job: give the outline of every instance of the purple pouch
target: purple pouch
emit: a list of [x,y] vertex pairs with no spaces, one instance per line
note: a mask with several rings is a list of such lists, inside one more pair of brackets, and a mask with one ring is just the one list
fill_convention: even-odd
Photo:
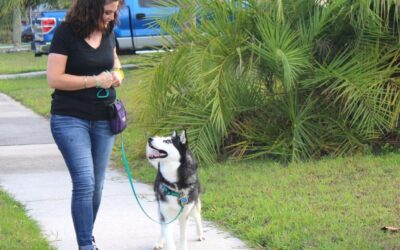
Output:
[[116,134],[120,133],[126,128],[127,124],[126,110],[125,109],[122,101],[118,99],[112,104],[111,105],[111,118],[110,122],[111,126],[111,129],[114,134]]

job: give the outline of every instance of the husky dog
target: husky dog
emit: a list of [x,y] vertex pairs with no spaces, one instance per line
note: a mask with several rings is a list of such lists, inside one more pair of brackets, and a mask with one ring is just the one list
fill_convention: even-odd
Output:
[[201,205],[199,196],[200,192],[200,185],[197,170],[198,164],[188,147],[188,140],[186,131],[183,131],[179,137],[175,131],[168,137],[152,137],[148,139],[146,150],[146,156],[148,160],[157,170],[157,174],[154,185],[154,189],[158,205],[161,224],[161,240],[155,245],[154,249],[162,249],[165,241],[167,250],[174,250],[176,249],[173,237],[173,224],[171,223],[179,213],[180,235],[180,246],[182,250],[187,250],[187,232],[186,228],[189,215],[193,216],[196,223],[198,238],[200,241],[204,240],[203,231],[201,223]]

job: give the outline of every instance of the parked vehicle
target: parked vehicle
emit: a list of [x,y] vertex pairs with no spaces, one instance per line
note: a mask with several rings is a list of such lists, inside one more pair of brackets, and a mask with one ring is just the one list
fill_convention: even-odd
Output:
[[22,27],[21,37],[21,41],[25,43],[31,42],[33,39],[33,32],[31,26],[32,25],[27,25]]
[[50,44],[54,35],[54,31],[57,25],[59,25],[64,19],[66,14],[66,10],[44,10],[36,13],[36,17],[32,20],[33,40],[31,43],[31,50],[34,52],[35,56],[40,56],[43,54],[48,54]]
[[155,7],[158,1],[156,0],[125,0],[125,6],[121,11],[119,15],[119,21],[115,29],[115,34],[117,42],[117,49],[121,51],[128,50],[133,50],[133,51],[146,49],[154,47],[160,46],[160,39],[162,35],[165,35],[155,21],[159,18],[164,18],[173,13],[179,10],[177,7]]
[[[149,49],[161,46],[160,40],[165,34],[156,23],[156,19],[165,17],[179,10],[177,7],[166,7],[156,6],[158,0],[125,0],[125,5],[119,14],[119,19],[115,28],[116,43],[118,52],[134,52],[140,50]],[[32,51],[38,56],[48,53],[50,44],[54,34],[54,28],[64,20],[66,14],[66,10],[49,10],[47,11],[42,11],[36,15],[32,22],[33,26],[34,39],[31,44]]]

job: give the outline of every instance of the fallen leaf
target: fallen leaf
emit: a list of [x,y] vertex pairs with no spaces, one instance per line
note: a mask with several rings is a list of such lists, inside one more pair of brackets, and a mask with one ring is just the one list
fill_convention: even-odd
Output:
[[385,226],[381,228],[383,230],[392,232],[396,232],[400,230],[400,228],[392,226]]

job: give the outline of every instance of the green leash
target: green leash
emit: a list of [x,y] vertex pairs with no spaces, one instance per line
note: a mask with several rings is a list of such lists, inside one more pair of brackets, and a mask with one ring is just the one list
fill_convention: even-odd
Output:
[[178,213],[175,217],[175,218],[168,222],[160,222],[154,219],[150,216],[147,213],[142,206],[140,202],[137,194],[134,187],[132,175],[129,167],[128,160],[127,160],[124,148],[123,137],[121,132],[121,148],[122,160],[126,171],[128,175],[129,182],[135,198],[141,209],[146,216],[151,220],[159,224],[169,224],[175,221],[181,214],[184,208],[182,205],[180,205],[181,207],[180,211]]

